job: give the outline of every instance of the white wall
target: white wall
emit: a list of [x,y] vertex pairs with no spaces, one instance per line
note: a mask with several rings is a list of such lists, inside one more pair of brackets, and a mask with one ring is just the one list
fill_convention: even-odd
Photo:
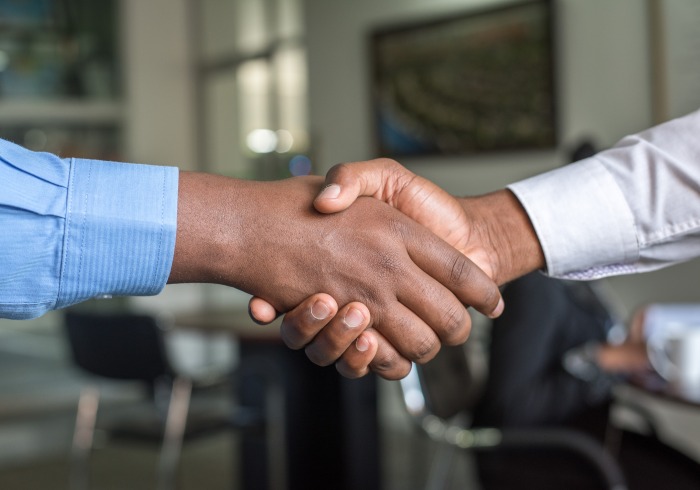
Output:
[[186,169],[196,169],[194,111],[194,92],[190,61],[191,53],[191,39],[189,35],[187,2],[183,0],[122,0],[121,36],[123,44],[124,67],[127,114],[126,129],[126,154],[130,160],[141,163],[171,165]]
[[[650,126],[652,122],[648,28],[645,2],[637,0],[586,0],[560,0],[558,4],[557,46],[558,50],[559,115],[561,126],[561,145],[558,151],[517,153],[471,157],[449,157],[413,159],[401,161],[410,169],[436,182],[450,192],[458,195],[477,194],[500,188],[508,183],[558,166],[566,162],[566,150],[582,136],[591,135],[601,147],[612,145],[623,136]],[[371,119],[368,88],[367,34],[371,28],[504,3],[503,0],[306,0],[305,7],[309,70],[310,116],[312,139],[321,172],[336,163],[374,157],[371,147]],[[614,279],[612,283],[628,308],[652,300],[700,300],[697,279],[700,275],[700,261],[648,275]]]

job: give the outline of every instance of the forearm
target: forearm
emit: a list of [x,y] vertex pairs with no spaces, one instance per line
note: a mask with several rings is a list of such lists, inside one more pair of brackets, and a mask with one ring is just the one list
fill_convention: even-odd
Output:
[[545,261],[541,245],[529,217],[516,197],[508,190],[501,190],[493,193],[475,197],[467,197],[458,199],[473,226],[471,231],[475,236],[476,240],[483,248],[484,262],[491,265],[494,280],[500,285],[527,273],[545,267]]

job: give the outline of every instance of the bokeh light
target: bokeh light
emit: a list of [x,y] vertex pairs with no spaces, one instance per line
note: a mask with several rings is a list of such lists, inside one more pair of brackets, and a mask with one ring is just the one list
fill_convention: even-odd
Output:
[[289,163],[289,167],[290,173],[294,176],[302,176],[311,174],[312,164],[311,159],[305,155],[297,155],[290,159]]
[[246,138],[246,143],[251,152],[263,154],[274,152],[277,147],[278,143],[278,138],[277,133],[269,129],[255,129],[248,134]]

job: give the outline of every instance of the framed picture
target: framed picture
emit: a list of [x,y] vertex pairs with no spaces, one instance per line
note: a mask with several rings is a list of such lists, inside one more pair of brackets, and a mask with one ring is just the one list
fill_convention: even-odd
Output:
[[399,157],[417,155],[455,154],[552,148],[556,145],[557,133],[555,104],[556,98],[554,71],[553,6],[550,0],[537,0],[504,5],[497,8],[469,12],[418,24],[381,28],[370,34],[371,88],[374,123],[375,150],[378,155]]

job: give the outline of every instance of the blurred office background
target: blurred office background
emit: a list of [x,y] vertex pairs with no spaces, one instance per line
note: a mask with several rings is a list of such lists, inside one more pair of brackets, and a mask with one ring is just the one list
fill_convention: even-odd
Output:
[[[184,170],[200,170],[244,178],[269,179],[324,172],[336,163],[376,157],[370,36],[384,28],[419,23],[513,3],[508,0],[105,0],[0,0],[0,136],[32,148],[72,156],[178,166]],[[566,163],[571,149],[586,138],[603,149],[624,136],[700,108],[700,5],[694,0],[554,0],[553,69],[556,142],[549,148],[409,156],[400,162],[456,195],[480,194]],[[61,312],[55,312],[30,322],[0,320],[0,486],[5,489],[68,488],[66,460],[82,376],[71,365],[61,325]],[[616,303],[627,312],[647,302],[700,302],[700,262],[695,261],[654,273],[606,280]],[[248,296],[230,289],[206,285],[171,285],[159,297],[104,300],[88,307],[174,313],[246,306]],[[206,470],[213,480],[206,488],[232,488],[235,445],[229,437],[218,437],[183,453],[183,488],[203,488],[195,471]],[[670,437],[693,457],[700,459],[700,417],[689,408],[659,404],[650,407],[660,414]],[[395,383],[380,382],[381,428],[404,442],[411,437]],[[127,473],[148,475],[157,453],[142,449],[114,449],[95,461],[109,475],[111,461],[123,459]],[[385,488],[410,489],[416,468],[402,474],[401,451],[386,447]],[[132,395],[116,385],[108,400],[116,403]],[[51,486],[39,486],[38,474],[53,475]],[[118,488],[105,477],[100,488]]]

